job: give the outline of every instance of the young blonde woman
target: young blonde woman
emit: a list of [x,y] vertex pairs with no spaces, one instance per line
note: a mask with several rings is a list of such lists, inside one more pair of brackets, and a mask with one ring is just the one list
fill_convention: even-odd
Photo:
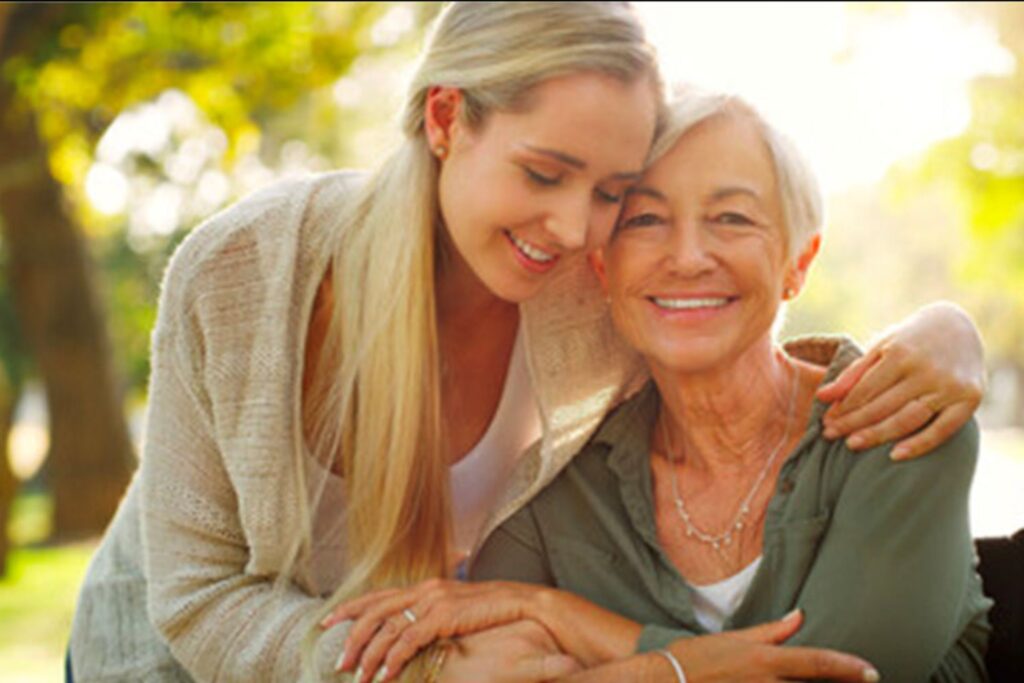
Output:
[[[339,602],[378,589],[443,576],[560,470],[609,410],[643,382],[643,367],[615,336],[584,255],[610,235],[625,188],[639,176],[659,119],[660,93],[654,59],[627,4],[603,3],[453,3],[440,16],[409,94],[402,121],[405,140],[371,175],[336,173],[270,188],[221,213],[192,234],[168,266],[155,332],[148,429],[140,470],[91,565],[81,594],[72,633],[71,660],[75,680],[294,681],[305,659],[314,678],[332,678],[348,629],[343,622],[321,632],[315,626]],[[940,305],[905,323],[831,388],[833,398],[844,397],[833,428],[873,442],[928,426],[906,443],[911,455],[946,437],[978,404],[981,350],[971,324],[957,310]]]

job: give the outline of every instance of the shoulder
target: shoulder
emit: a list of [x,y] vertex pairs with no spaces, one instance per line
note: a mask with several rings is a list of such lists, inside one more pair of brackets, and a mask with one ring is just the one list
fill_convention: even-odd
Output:
[[586,443],[568,464],[536,498],[534,507],[537,513],[559,524],[576,524],[568,519],[570,514],[586,516],[621,506],[622,490],[632,491],[643,487],[643,474],[647,465],[650,429],[657,414],[658,396],[654,383],[649,381],[639,392],[610,411]]
[[912,460],[899,462],[891,460],[890,454],[894,444],[890,443],[862,452],[853,452],[840,443],[821,449],[823,471],[827,473],[836,502],[846,510],[851,504],[863,514],[882,517],[909,514],[915,510],[937,515],[939,509],[957,509],[966,506],[978,456],[979,430],[976,422],[972,419],[945,442],[930,452]]
[[183,311],[191,309],[196,300],[221,288],[230,288],[246,278],[255,278],[285,267],[287,261],[318,250],[330,237],[332,224],[352,199],[365,174],[354,171],[336,171],[280,181],[253,193],[209,218],[192,230],[174,252],[165,271],[161,292],[160,309],[173,308]]

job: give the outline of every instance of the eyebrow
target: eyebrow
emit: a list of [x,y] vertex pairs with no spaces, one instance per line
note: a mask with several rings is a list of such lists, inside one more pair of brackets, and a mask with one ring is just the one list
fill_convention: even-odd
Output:
[[[546,148],[525,144],[523,147],[532,152],[549,157],[565,164],[579,170],[583,170],[587,168],[587,163],[579,158],[558,150]],[[642,171],[636,171],[632,172],[622,172],[613,174],[614,179],[637,180],[642,177]]]
[[650,186],[644,185],[636,185],[629,188],[624,192],[628,195],[644,195],[664,202],[668,202],[666,196],[660,191]]
[[727,186],[716,190],[711,195],[711,199],[715,201],[738,195],[746,195],[760,201],[762,196],[752,188],[744,186]]

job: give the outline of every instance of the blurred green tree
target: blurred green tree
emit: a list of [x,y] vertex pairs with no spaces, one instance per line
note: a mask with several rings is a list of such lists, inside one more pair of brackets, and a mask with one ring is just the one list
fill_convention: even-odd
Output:
[[[437,3],[421,3],[397,9],[386,3],[137,3],[0,5],[0,203],[9,293],[25,343],[46,388],[51,420],[50,483],[55,499],[54,533],[66,537],[98,532],[105,526],[123,490],[133,462],[121,396],[126,386],[141,386],[149,369],[145,359],[159,277],[168,253],[195,221],[274,174],[260,164],[262,134],[272,130],[283,140],[275,163],[308,169],[327,166],[340,156],[350,132],[333,130],[343,118],[325,91],[368,53],[408,50]],[[146,131],[156,142],[99,144],[118,118],[130,112],[164,117]],[[91,182],[108,195],[120,188],[122,205],[103,213],[88,200]],[[105,309],[113,314],[112,334],[123,362],[112,364]],[[171,196],[174,202],[149,204],[146,216],[139,195]],[[174,221],[164,221],[159,208],[174,208]],[[102,279],[94,274],[93,257],[105,265]]]
[[965,289],[964,302],[974,313],[984,334],[992,366],[1016,378],[1018,405],[1009,411],[1024,425],[1024,124],[1024,3],[966,3],[960,8],[969,18],[986,20],[995,28],[1002,46],[1012,55],[1016,67],[1002,75],[991,75],[977,79],[972,86],[972,119],[964,133],[935,145],[910,171],[896,176],[895,186],[917,192],[923,185],[955,198],[972,237],[961,256],[958,275]]

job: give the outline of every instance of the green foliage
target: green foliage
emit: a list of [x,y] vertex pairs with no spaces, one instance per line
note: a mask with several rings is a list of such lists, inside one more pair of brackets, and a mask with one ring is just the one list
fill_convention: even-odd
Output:
[[[64,186],[70,209],[90,240],[90,247],[99,265],[101,294],[107,310],[116,359],[129,389],[142,392],[148,375],[148,348],[161,274],[171,250],[197,222],[254,188],[286,172],[324,170],[344,159],[352,140],[367,120],[335,102],[331,87],[356,67],[389,54],[408,60],[426,20],[438,9],[438,3],[415,3],[396,9],[393,3],[216,3],[134,2],[34,6],[30,34],[17,40],[22,49],[2,65],[2,77],[15,84],[21,106],[31,111],[48,148],[51,172]],[[155,112],[167,128],[161,132],[148,120],[138,126],[149,138],[100,160],[97,146],[113,125],[132,114],[152,119]],[[101,160],[112,179],[100,182],[108,192],[113,182],[123,182],[127,199],[121,210],[101,212],[87,200],[87,178]],[[17,336],[6,334],[5,297],[0,290],[0,343]]]
[[935,188],[956,200],[961,214],[971,233],[969,245],[960,252],[957,274],[968,290],[966,303],[977,316],[992,354],[1024,364],[1024,128],[1021,124],[1024,119],[1024,5],[1017,3],[966,5],[962,10],[975,20],[980,17],[990,21],[997,31],[1002,44],[1016,59],[1016,68],[1006,75],[981,77],[972,85],[972,122],[963,134],[937,144],[912,167],[895,176],[891,186],[903,197],[918,192],[923,188]]

